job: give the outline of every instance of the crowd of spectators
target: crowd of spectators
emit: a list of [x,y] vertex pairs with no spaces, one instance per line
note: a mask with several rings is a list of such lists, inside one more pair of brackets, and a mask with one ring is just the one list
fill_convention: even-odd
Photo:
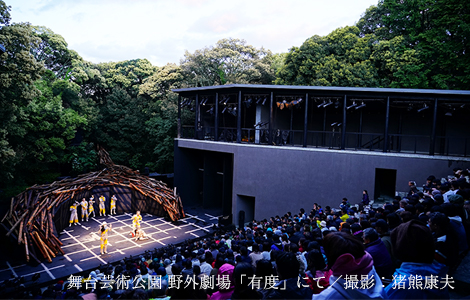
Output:
[[254,220],[243,228],[221,227],[210,237],[195,241],[188,241],[181,245],[161,248],[138,257],[126,258],[117,264],[101,266],[81,279],[70,277],[42,291],[38,289],[20,295],[21,298],[51,299],[146,299],[170,297],[174,299],[334,299],[440,299],[449,297],[448,291],[453,285],[452,274],[468,251],[470,239],[470,190],[468,182],[468,171],[456,169],[450,180],[438,179],[430,175],[422,189],[413,181],[409,181],[410,191],[404,198],[398,197],[380,206],[370,205],[367,190],[354,206],[345,198],[334,208],[314,203],[310,210],[301,209],[295,213],[290,212],[262,220]]

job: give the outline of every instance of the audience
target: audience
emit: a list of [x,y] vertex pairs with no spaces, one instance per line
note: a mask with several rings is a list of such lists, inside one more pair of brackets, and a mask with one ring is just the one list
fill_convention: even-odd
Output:
[[[382,285],[382,281],[373,266],[374,262],[372,256],[364,250],[364,245],[350,234],[342,232],[335,232],[327,235],[324,240],[324,247],[328,261],[331,266],[332,274],[329,280],[330,286],[319,294],[312,297],[315,299],[386,299],[386,295]],[[356,284],[348,284],[347,280]]]
[[[81,286],[73,285],[70,278],[44,289],[32,288],[30,292],[22,286],[18,287],[17,298],[33,299],[145,299],[169,296],[175,299],[310,299],[314,298],[341,299],[407,299],[448,298],[448,287],[453,284],[450,278],[464,256],[468,253],[470,233],[470,211],[468,171],[457,170],[454,178],[449,182],[429,176],[422,188],[418,188],[414,180],[409,182],[409,192],[404,198],[398,197],[380,207],[368,199],[359,205],[351,206],[345,197],[338,208],[322,207],[316,202],[311,210],[300,209],[298,213],[288,213],[262,220],[254,220],[243,228],[227,227],[217,227],[213,236],[187,242],[177,246],[171,245],[140,256],[127,258],[116,264],[102,266],[86,275]],[[107,279],[110,283],[107,289],[99,288]],[[124,275],[129,281],[119,281]],[[213,281],[207,280],[208,276],[213,276]],[[437,280],[429,283],[433,276]]]

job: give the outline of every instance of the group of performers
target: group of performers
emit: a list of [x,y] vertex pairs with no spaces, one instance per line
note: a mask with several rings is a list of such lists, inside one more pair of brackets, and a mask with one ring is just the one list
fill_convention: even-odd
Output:
[[131,236],[135,238],[135,241],[146,239],[150,239],[149,238],[141,228],[140,222],[142,221],[142,216],[140,215],[140,211],[137,211],[135,215],[132,218],[132,230],[130,233]]
[[[144,231],[141,228],[140,222],[142,221],[142,216],[140,215],[140,211],[137,211],[135,215],[132,218],[132,230],[130,234],[135,238],[135,241],[149,239],[150,237],[146,235]],[[104,221],[100,226],[98,233],[100,236],[100,251],[101,255],[106,254],[107,252],[108,236],[108,232],[112,230],[112,224],[108,224]]]
[[[96,217],[94,209],[94,195],[92,195],[88,202],[84,197],[79,204],[76,200],[70,207],[71,213],[69,223],[69,228],[73,224],[80,224],[78,221],[78,214],[77,210],[79,205],[81,206],[81,221],[83,222],[84,220],[88,221],[90,216]],[[99,199],[100,216],[106,216],[106,212],[105,203],[106,199],[102,194]],[[117,199],[115,195],[111,196],[110,211],[110,215],[116,215],[116,205]]]
[[[70,206],[71,216],[70,214],[69,228],[72,224],[81,225],[78,221],[78,207],[81,206],[81,217],[82,223],[84,220],[88,221],[90,216],[96,217],[94,209],[94,196],[92,195],[88,202],[84,197],[80,203],[76,201]],[[145,234],[141,227],[142,216],[138,210],[132,218],[132,230],[130,234],[136,241],[140,240],[149,239],[150,237]],[[103,222],[100,226],[98,233],[100,237],[100,252],[102,255],[107,253],[107,248],[108,232],[112,230],[112,225],[105,222]],[[105,205],[106,199],[102,194],[99,198],[99,202],[100,216],[106,216],[106,210]],[[111,196],[110,209],[110,215],[116,215],[116,205],[117,199],[115,195]]]

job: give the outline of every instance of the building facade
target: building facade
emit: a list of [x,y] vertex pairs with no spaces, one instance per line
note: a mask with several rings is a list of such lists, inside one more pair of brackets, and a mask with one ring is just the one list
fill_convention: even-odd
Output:
[[174,182],[183,200],[184,205],[198,205],[207,208],[219,208],[224,215],[233,215],[233,223],[266,218],[288,211],[295,213],[301,208],[310,209],[315,203],[337,207],[344,196],[354,203],[360,202],[364,188],[375,201],[385,201],[394,196],[396,191],[406,191],[408,180],[415,180],[422,185],[429,174],[440,178],[449,175],[454,167],[466,167],[470,165],[470,128],[465,124],[470,111],[470,91],[322,87],[259,85],[241,85],[237,84],[173,90],[179,94],[178,107],[178,137],[175,141],[175,173]]

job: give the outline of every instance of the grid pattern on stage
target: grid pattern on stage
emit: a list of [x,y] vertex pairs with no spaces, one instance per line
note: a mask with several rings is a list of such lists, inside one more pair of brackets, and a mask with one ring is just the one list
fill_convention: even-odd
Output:
[[[186,217],[175,222],[166,221],[163,217],[158,217],[148,214],[142,214],[141,228],[150,239],[137,241],[130,235],[132,228],[131,212],[122,214],[91,217],[88,221],[68,227],[61,232],[59,238],[63,244],[64,256],[58,256],[50,263],[43,263],[33,267],[28,264],[12,265],[7,260],[0,270],[0,282],[9,279],[11,274],[18,276],[24,276],[26,281],[30,281],[32,276],[37,273],[41,274],[39,282],[44,282],[89,269],[96,268],[101,264],[118,261],[126,257],[140,254],[148,250],[163,247],[169,244],[174,244],[203,236],[212,232],[212,226],[218,222],[218,217],[209,214],[195,215],[186,212]],[[99,227],[105,220],[108,224],[112,224],[113,230],[109,232],[107,254],[100,255],[100,244]]]

